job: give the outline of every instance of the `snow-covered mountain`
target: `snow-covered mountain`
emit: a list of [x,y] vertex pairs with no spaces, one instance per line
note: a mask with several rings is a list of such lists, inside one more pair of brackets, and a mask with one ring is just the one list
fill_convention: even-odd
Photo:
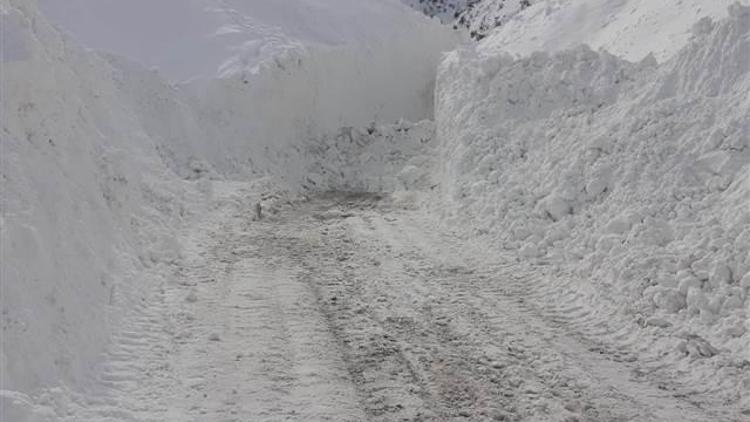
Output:
[[[730,5],[730,16],[720,21],[701,19],[688,35],[678,32],[679,24],[653,31],[641,18],[634,20],[655,39],[671,39],[672,43],[660,45],[659,57],[672,56],[660,65],[651,55],[637,63],[584,46],[554,52],[538,51],[517,58],[492,49],[502,40],[503,28],[475,47],[459,50],[443,61],[438,78],[436,120],[444,173],[439,177],[448,202],[455,204],[444,213],[448,226],[473,226],[472,236],[486,236],[518,254],[520,260],[537,263],[550,271],[550,290],[556,292],[546,306],[555,306],[555,302],[583,303],[603,315],[627,315],[625,319],[663,334],[649,349],[675,360],[697,355],[690,350],[689,336],[697,335],[737,358],[750,348],[747,300],[750,277],[750,90],[750,7]],[[693,363],[694,382],[725,393],[730,400],[747,400],[737,379],[714,378],[724,363],[712,360]],[[591,32],[589,40],[609,43],[626,56],[641,56],[644,47]],[[547,17],[530,9],[530,15],[547,22]],[[689,43],[676,47],[677,41],[690,37]]]

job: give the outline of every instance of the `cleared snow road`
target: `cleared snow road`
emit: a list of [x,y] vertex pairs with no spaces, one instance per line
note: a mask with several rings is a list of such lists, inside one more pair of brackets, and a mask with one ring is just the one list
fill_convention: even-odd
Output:
[[728,421],[735,419],[717,407],[683,399],[679,385],[649,374],[632,354],[593,342],[608,327],[588,325],[571,317],[572,311],[534,308],[535,295],[550,295],[531,280],[511,271],[512,265],[484,260],[451,236],[431,231],[429,219],[416,212],[394,207],[388,200],[372,195],[327,194],[286,207],[256,222],[252,209],[229,201],[218,205],[212,216],[190,233],[184,262],[176,267],[172,281],[158,289],[131,318],[127,330],[118,336],[102,372],[103,393],[76,399],[65,420],[78,421],[442,421],[446,420],[571,421]]

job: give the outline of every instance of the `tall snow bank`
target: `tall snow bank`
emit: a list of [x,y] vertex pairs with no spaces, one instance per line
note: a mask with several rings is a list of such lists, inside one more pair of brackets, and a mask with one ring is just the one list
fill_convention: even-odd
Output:
[[3,323],[0,369],[2,389],[28,392],[59,381],[79,387],[85,384],[92,365],[103,350],[121,314],[139,302],[153,281],[142,276],[144,269],[175,260],[180,252],[171,234],[187,214],[183,200],[192,196],[193,188],[180,182],[167,170],[135,114],[112,79],[113,69],[103,60],[72,45],[40,17],[33,2],[18,0],[1,0],[0,5],[3,26],[1,155],[2,159],[2,217],[0,225],[2,275],[0,302]]
[[[658,66],[651,56],[636,64],[584,47],[552,54],[539,52],[518,60],[504,55],[488,56],[466,48],[451,54],[442,64],[438,77],[436,123],[442,166],[439,176],[447,204],[446,221],[468,225],[478,233],[487,233],[523,261],[547,265],[559,277],[572,282],[560,286],[560,296],[583,297],[591,308],[606,303],[626,319],[660,327],[675,337],[701,336],[729,361],[712,361],[728,370],[746,358],[750,343],[750,135],[750,8],[734,4],[727,19],[717,22],[704,18],[695,27],[691,42],[667,63]],[[669,351],[691,359],[706,357],[686,343]],[[736,400],[742,394],[740,385],[733,385]],[[729,378],[717,377],[706,382],[721,382]]]

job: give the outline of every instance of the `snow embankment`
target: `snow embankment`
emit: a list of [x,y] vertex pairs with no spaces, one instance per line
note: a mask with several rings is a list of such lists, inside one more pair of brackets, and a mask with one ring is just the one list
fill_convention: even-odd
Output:
[[[705,17],[695,25],[691,41],[669,61],[660,65],[651,56],[637,63],[583,47],[551,54],[538,52],[524,58],[488,54],[481,48],[456,50],[444,62],[439,70],[435,118],[442,171],[437,176],[447,205],[444,211],[447,223],[473,227],[475,234],[485,234],[506,249],[517,251],[518,259],[546,270],[557,290],[556,302],[573,299],[603,313],[614,312],[625,320],[637,322],[664,339],[661,349],[678,359],[697,359],[721,354],[710,362],[722,376],[704,375],[705,386],[731,382],[730,373],[739,374],[750,346],[750,138],[750,8],[735,4],[729,8],[729,17],[716,23]],[[729,385],[735,400],[742,396],[742,385]],[[694,338],[702,338],[712,347],[691,347]]]
[[[201,208],[210,193],[210,179],[230,179],[244,182],[272,175],[292,189],[301,189],[309,168],[332,168],[334,164],[315,160],[341,160],[329,153],[310,154],[309,143],[331,138],[343,127],[366,127],[373,122],[393,122],[401,118],[416,120],[432,116],[434,72],[442,53],[458,42],[454,32],[391,0],[382,3],[341,1],[341,28],[364,28],[358,35],[344,34],[324,44],[325,33],[302,44],[294,33],[282,40],[283,47],[269,55],[255,55],[252,39],[226,45],[230,53],[211,64],[221,77],[200,78],[187,85],[170,85],[155,71],[146,70],[130,60],[84,51],[51,26],[32,1],[0,0],[3,24],[2,159],[2,305],[4,328],[0,357],[3,390],[0,400],[24,402],[17,398],[56,384],[85,387],[100,355],[124,314],[137,307],[145,295],[167,279],[181,253],[174,234]],[[377,150],[389,150],[389,136],[398,130],[375,124],[378,133],[370,133]],[[172,2],[176,9],[163,9],[164,34],[169,33],[182,5],[193,2]],[[399,23],[398,32],[387,26],[365,25],[362,16]],[[342,187],[341,180],[328,182],[320,175],[321,190]],[[432,133],[431,124],[419,124],[412,133]],[[164,38],[156,38],[142,48],[163,47]],[[366,162],[367,158],[354,152],[348,163]],[[273,10],[299,13],[298,9],[281,7]],[[100,22],[98,28],[106,33],[113,28]],[[354,40],[351,45],[337,42],[344,39]],[[367,14],[377,8],[379,18]],[[272,44],[280,39],[262,39]],[[336,31],[334,23],[325,31]]]
[[42,20],[28,1],[1,2],[4,45],[12,46],[2,56],[2,217],[1,224],[3,341],[0,356],[3,389],[27,392],[58,379],[81,385],[108,338],[110,329],[126,309],[136,305],[145,286],[154,281],[140,275],[144,269],[175,260],[180,254],[171,232],[187,214],[183,203],[199,191],[178,182],[166,169],[132,109],[121,101],[122,94],[111,79],[112,68],[95,55],[83,53]]

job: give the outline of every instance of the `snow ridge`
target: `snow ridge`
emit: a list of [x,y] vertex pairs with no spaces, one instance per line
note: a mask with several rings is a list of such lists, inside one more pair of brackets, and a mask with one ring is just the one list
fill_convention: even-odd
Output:
[[0,358],[3,388],[27,392],[61,379],[73,386],[86,386],[91,369],[123,314],[143,301],[145,288],[159,279],[145,270],[162,266],[179,258],[180,250],[174,238],[174,231],[201,209],[202,187],[180,181],[164,166],[144,128],[111,79],[112,68],[98,56],[81,51],[38,16],[34,5],[26,1],[0,1],[2,15],[4,36],[13,40],[17,52],[2,57],[2,222],[0,226],[2,274],[3,341]]

